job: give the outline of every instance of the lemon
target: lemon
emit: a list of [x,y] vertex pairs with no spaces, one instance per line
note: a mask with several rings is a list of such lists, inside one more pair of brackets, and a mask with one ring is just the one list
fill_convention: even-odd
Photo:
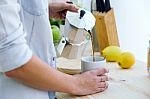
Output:
[[120,56],[122,52],[120,48],[121,47],[115,46],[109,46],[105,48],[102,52],[102,57],[103,55],[106,59],[106,61],[111,62],[116,62],[117,61],[119,56]]
[[119,56],[118,60],[118,64],[121,68],[126,69],[128,69],[132,67],[135,63],[135,57],[132,53],[128,52],[124,52]]

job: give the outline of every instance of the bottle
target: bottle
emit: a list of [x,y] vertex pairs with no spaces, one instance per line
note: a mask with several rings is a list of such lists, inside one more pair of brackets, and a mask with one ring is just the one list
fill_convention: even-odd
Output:
[[147,65],[147,70],[150,77],[150,40],[149,43],[148,52]]

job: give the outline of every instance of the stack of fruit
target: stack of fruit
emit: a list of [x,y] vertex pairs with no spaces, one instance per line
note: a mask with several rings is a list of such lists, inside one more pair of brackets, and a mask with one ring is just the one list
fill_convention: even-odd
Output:
[[124,69],[128,69],[132,67],[133,66],[135,62],[135,58],[133,54],[130,52],[121,52],[123,51],[119,48],[121,47],[115,46],[109,46],[105,48],[102,52],[102,56],[104,56],[105,57],[107,62],[116,62],[119,64],[117,65]]
[[53,37],[53,41],[55,46],[57,46],[60,41],[62,36],[61,37],[60,30],[60,25],[64,25],[64,20],[62,20],[51,18],[50,21],[52,31]]

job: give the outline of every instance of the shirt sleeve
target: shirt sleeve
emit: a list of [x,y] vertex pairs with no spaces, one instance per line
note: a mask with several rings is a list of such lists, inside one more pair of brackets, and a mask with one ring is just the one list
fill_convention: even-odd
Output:
[[25,35],[26,35],[23,30],[23,27],[21,22],[19,13],[20,9],[20,5],[16,2],[19,0],[0,0],[0,72],[6,72],[17,68],[28,62],[31,58],[32,56],[32,52],[27,44],[26,40],[25,39]]

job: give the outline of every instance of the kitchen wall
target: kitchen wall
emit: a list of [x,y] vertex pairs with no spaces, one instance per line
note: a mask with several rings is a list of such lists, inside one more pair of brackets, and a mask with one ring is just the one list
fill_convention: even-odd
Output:
[[115,10],[116,20],[117,25],[118,29],[119,38],[121,46],[122,49],[131,51],[132,52],[136,55],[136,57],[138,60],[147,61],[147,55],[148,39],[150,39],[149,34],[150,36],[150,5],[150,1],[148,0],[111,0],[113,6]]
[[[148,39],[150,39],[149,34],[150,36],[150,5],[150,0],[111,0],[111,2],[115,12],[116,22],[118,31],[119,39],[121,47],[124,51],[129,51],[135,54],[136,58],[139,60],[147,62],[147,55]],[[79,2],[83,1],[83,6],[84,4],[87,8],[91,6],[89,5],[87,5],[86,0],[82,0]]]

